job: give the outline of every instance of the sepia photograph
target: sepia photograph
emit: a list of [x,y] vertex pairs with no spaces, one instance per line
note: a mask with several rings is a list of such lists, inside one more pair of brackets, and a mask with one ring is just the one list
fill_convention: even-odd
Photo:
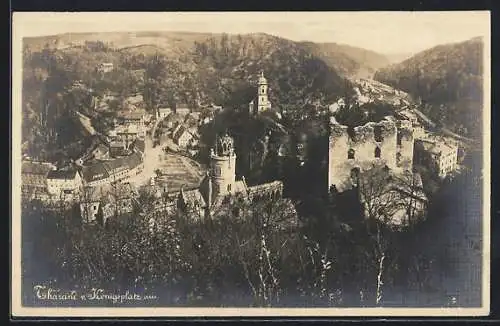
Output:
[[490,13],[486,11],[399,12],[14,12],[12,18],[11,312],[13,316],[93,317],[258,316],[487,316],[490,309]]

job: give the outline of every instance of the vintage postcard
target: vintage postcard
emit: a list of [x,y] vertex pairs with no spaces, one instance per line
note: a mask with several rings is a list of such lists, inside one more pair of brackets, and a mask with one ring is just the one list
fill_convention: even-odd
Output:
[[157,316],[484,316],[489,314],[490,276],[490,13],[485,11],[451,12],[126,12],[17,12],[13,14],[12,157],[12,316],[152,317]]

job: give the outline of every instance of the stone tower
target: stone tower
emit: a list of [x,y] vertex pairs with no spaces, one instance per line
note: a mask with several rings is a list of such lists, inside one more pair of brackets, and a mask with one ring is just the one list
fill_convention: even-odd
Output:
[[215,147],[211,149],[210,158],[210,165],[211,195],[214,198],[232,193],[234,190],[235,178],[236,156],[234,149],[234,140],[227,134],[221,137],[217,137]]
[[268,98],[268,87],[267,80],[264,76],[263,72],[262,71],[258,81],[258,111],[259,113],[264,111],[271,107]]

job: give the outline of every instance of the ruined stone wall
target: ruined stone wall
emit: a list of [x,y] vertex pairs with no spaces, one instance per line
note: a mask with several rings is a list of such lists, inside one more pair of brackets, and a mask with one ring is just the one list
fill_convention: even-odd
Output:
[[[400,146],[397,145],[398,130],[395,121],[384,120],[378,123],[372,122],[354,128],[353,132],[349,132],[347,126],[340,125],[334,120],[330,125],[329,150],[329,162],[328,181],[329,187],[335,185],[336,189],[341,192],[352,188],[352,182],[351,178],[353,169],[357,168],[360,172],[371,168],[375,165],[386,165],[393,170],[398,167],[397,161],[398,153],[402,147],[405,151],[400,155],[406,158],[411,149],[410,159],[413,155],[413,144],[410,144],[412,137],[404,136],[405,142]],[[351,150],[353,157],[348,154]]]
[[413,165],[414,145],[414,139],[413,130],[411,125],[402,124],[398,130],[398,137],[399,141],[398,148],[397,166],[404,170],[411,170]]
[[350,164],[354,163],[347,159],[349,147],[349,142],[348,127],[333,122],[330,127],[329,146],[328,182],[329,187],[334,184],[339,191],[350,186],[349,182],[350,170]]

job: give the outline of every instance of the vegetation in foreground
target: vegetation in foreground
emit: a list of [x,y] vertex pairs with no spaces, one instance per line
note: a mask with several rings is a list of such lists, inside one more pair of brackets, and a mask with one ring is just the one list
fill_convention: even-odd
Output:
[[[23,203],[23,283],[24,303],[28,305],[36,304],[32,290],[34,285],[41,284],[64,289],[85,289],[98,288],[156,294],[159,298],[155,305],[172,306],[376,306],[392,302],[399,293],[415,293],[415,298],[408,294],[407,305],[430,293],[440,293],[440,285],[433,278],[454,258],[445,250],[438,250],[432,245],[446,227],[452,204],[460,200],[476,204],[474,197],[467,197],[455,186],[460,183],[460,189],[479,187],[476,174],[471,172],[460,176],[432,196],[427,220],[402,230],[395,230],[374,216],[366,218],[360,212],[356,199],[331,194],[323,198],[315,196],[302,196],[303,200],[294,202],[284,199],[276,202],[264,201],[254,205],[237,199],[219,211],[210,219],[199,219],[189,214],[168,214],[156,213],[146,218],[139,208],[130,216],[116,216],[105,226],[81,224],[78,210],[60,211],[49,209],[36,202]],[[149,218],[153,216],[156,222],[153,228]],[[454,222],[459,217],[454,212]]]

